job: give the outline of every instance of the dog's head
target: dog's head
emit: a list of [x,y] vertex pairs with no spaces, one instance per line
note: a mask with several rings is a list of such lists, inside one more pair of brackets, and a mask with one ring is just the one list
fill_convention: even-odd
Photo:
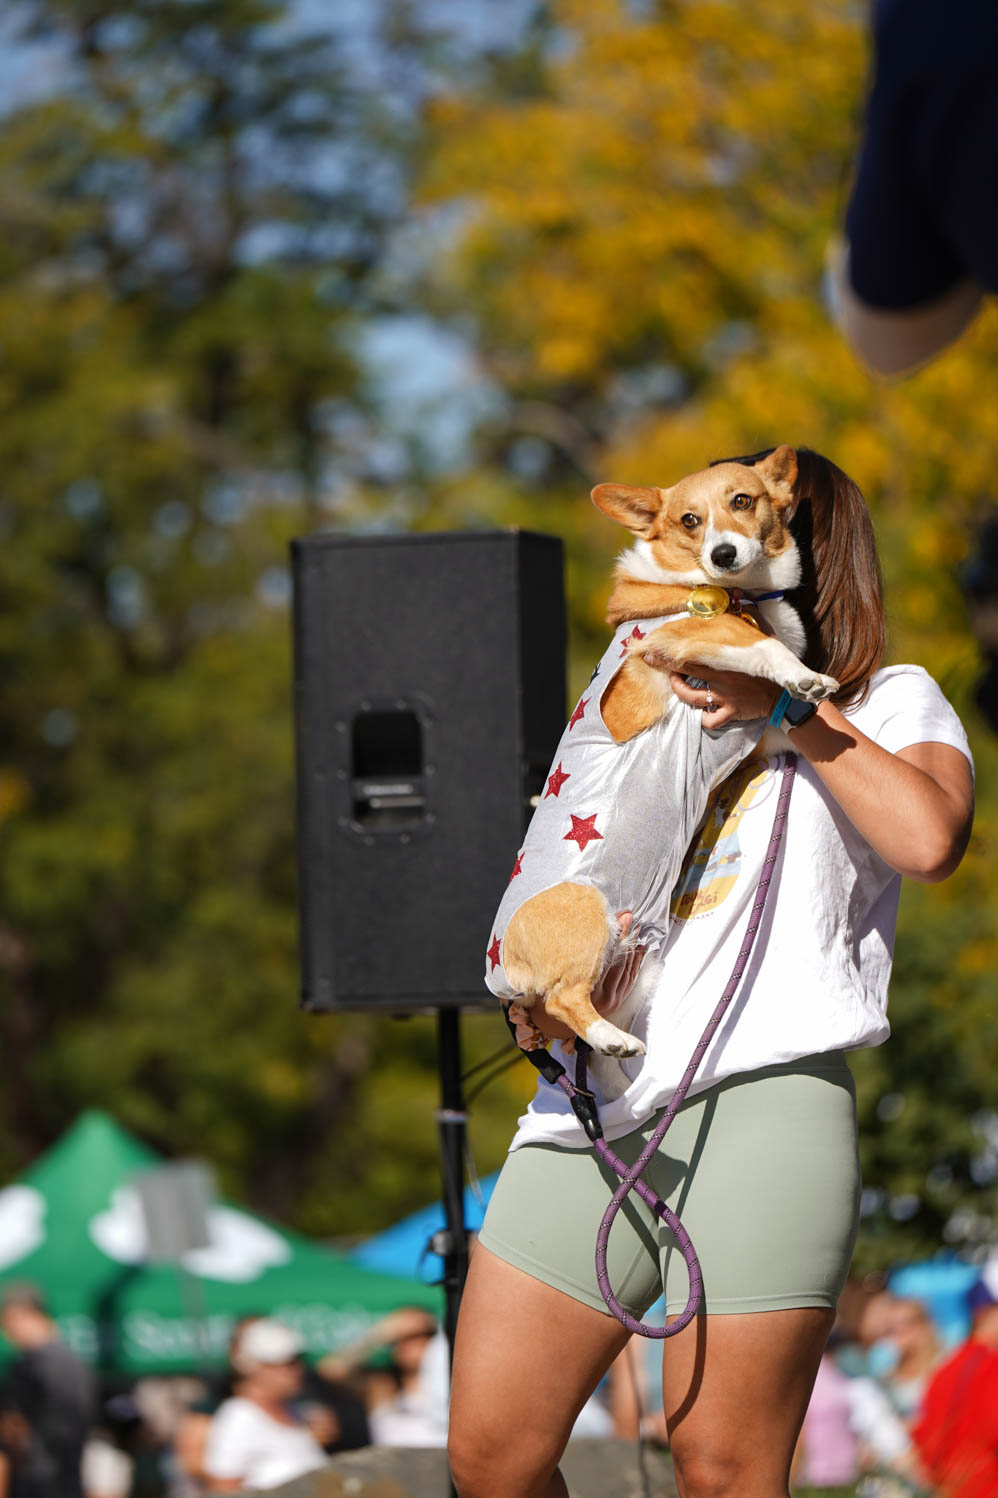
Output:
[[792,588],[799,582],[800,560],[788,523],[795,504],[796,452],[785,444],[753,466],[727,461],[686,477],[670,488],[634,487],[605,483],[592,490],[593,501],[602,511],[628,528],[639,538],[636,546],[621,557],[619,573],[649,581],[687,584],[712,583],[737,585],[746,588]]

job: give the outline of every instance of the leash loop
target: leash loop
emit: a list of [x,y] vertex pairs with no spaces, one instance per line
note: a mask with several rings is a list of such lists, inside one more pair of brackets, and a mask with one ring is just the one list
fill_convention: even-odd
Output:
[[[606,1143],[592,1095],[585,1089],[587,1045],[579,1041],[576,1082],[571,1082],[560,1064],[546,1052],[527,1053],[540,1072],[565,1092],[597,1154],[621,1179],[598,1229],[595,1257],[598,1286],[610,1311],[630,1333],[654,1339],[667,1339],[684,1329],[697,1313],[703,1292],[701,1268],[694,1246],[679,1217],[642,1178],[687,1095],[704,1056],[741,981],[764,914],[773,873],[782,839],[796,768],[796,756],[787,753],[771,835],[745,935],[728,983],[700,1038],[682,1078],[653,1133],[634,1163],[629,1166]],[[677,1319],[665,1327],[651,1326],[631,1316],[618,1300],[610,1282],[607,1264],[608,1239],[616,1215],[632,1189],[671,1231],[688,1269],[690,1285],[687,1305]]]

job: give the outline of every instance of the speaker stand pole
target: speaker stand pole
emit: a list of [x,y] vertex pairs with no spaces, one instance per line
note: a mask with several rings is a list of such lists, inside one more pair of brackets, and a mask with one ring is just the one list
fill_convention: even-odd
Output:
[[468,1248],[464,1212],[464,1178],[465,1142],[467,1115],[463,1102],[460,1036],[460,1011],[458,1007],[443,1007],[438,1010],[438,1057],[441,1105],[437,1112],[441,1154],[442,1196],[445,1212],[446,1229],[444,1245],[445,1328],[452,1360],[457,1317],[468,1268]]
[[[441,1158],[442,1192],[446,1225],[444,1233],[438,1236],[437,1243],[444,1259],[445,1327],[452,1366],[458,1312],[468,1268],[468,1244],[464,1213],[464,1168],[467,1113],[464,1108],[460,1046],[460,1011],[458,1007],[441,1007],[437,1012],[438,1061],[441,1104],[437,1112]],[[452,1480],[449,1488],[450,1498],[458,1498]]]

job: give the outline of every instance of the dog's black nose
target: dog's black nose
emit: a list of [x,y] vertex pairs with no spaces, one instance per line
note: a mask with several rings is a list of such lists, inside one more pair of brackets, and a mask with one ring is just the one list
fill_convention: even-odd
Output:
[[711,559],[715,566],[722,569],[728,569],[734,564],[737,554],[735,545],[730,543],[722,543],[712,549]]

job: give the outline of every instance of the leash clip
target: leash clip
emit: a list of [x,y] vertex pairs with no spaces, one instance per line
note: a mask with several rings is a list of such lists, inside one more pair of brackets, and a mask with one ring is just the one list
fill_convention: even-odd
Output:
[[603,1138],[603,1132],[593,1094],[586,1092],[580,1092],[567,1080],[561,1084],[567,1093],[572,1107],[589,1140],[594,1143]]
[[565,1081],[560,1084],[566,1092],[572,1107],[588,1138],[594,1144],[603,1138],[603,1132],[599,1117],[594,1095],[587,1087],[587,1067],[588,1057],[591,1052],[590,1046],[580,1038],[576,1040],[576,1075],[574,1083]]
[[[526,1058],[550,1085],[561,1087],[568,1097],[572,1107],[589,1140],[593,1143],[602,1138],[603,1134],[593,1094],[585,1088],[586,1068],[585,1056],[589,1049],[581,1039],[577,1041],[577,1077],[575,1085],[568,1078],[564,1066],[545,1048],[521,1051]],[[509,1017],[509,1004],[502,1004],[503,1015],[515,1043],[516,1039],[515,1027]]]

